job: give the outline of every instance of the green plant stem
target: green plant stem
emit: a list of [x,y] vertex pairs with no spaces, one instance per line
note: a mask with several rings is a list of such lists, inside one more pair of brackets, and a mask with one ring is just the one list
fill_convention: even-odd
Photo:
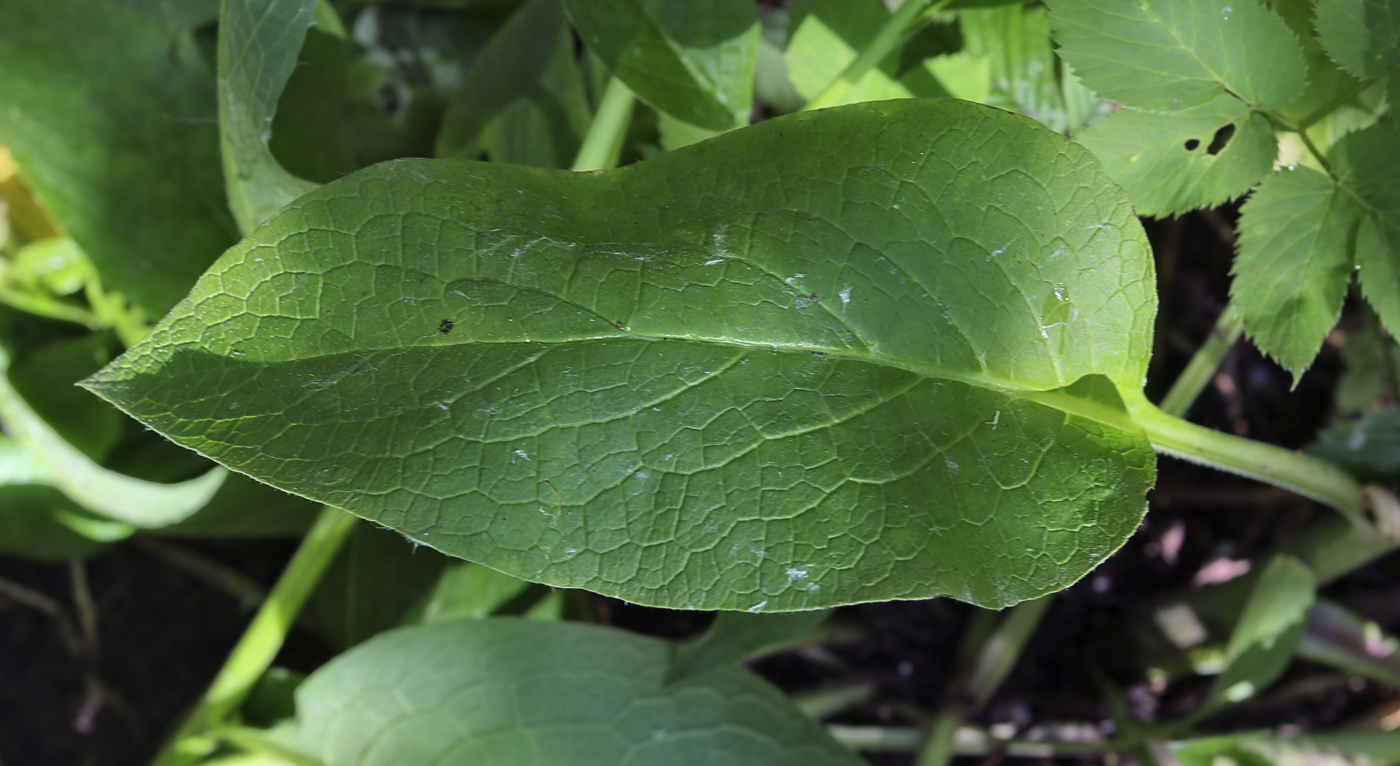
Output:
[[1134,421],[1143,428],[1157,452],[1241,475],[1280,487],[1329,505],[1355,521],[1364,521],[1361,487],[1352,476],[1331,463],[1285,449],[1201,427],[1164,412],[1139,394],[1127,402]]
[[[908,29],[913,25],[932,0],[906,0],[874,38],[839,75],[805,106],[804,111],[840,105],[857,83],[899,45]],[[932,10],[939,10],[951,0],[941,0]]]
[[1232,301],[1222,313],[1206,340],[1193,356],[1186,367],[1173,384],[1159,406],[1162,411],[1169,415],[1180,417],[1184,416],[1214,374],[1225,356],[1238,340],[1243,331],[1243,317]]
[[357,516],[327,505],[320,514],[264,603],[233,650],[213,683],[154,762],[152,766],[173,766],[192,762],[191,756],[200,757],[199,746],[189,747],[185,741],[203,734],[220,723],[239,706],[274,659],[296,617],[357,521]]
[[[976,713],[985,705],[1010,672],[1054,597],[1050,594],[1030,601],[1023,602],[1008,610],[989,635],[981,620],[976,620],[964,634],[960,656],[972,655],[971,670],[957,683],[954,701],[943,709],[935,719],[916,762],[916,766],[946,766],[953,754],[954,736],[965,717]],[[983,611],[978,617],[993,614]]]
[[1400,62],[1395,62],[1386,73],[1359,83],[1321,107],[1297,123],[1295,127],[1300,132],[1304,131],[1320,120],[1358,96],[1386,77],[1400,70]]
[[571,169],[576,172],[610,169],[616,166],[631,118],[636,100],[635,95],[620,78],[614,76],[609,79],[595,115]]

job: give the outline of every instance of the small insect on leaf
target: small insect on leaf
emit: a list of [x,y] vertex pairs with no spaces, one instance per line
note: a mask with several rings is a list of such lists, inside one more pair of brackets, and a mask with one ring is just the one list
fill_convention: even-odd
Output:
[[455,325],[453,321],[449,319],[442,319],[438,327],[438,333],[447,334],[451,332]]

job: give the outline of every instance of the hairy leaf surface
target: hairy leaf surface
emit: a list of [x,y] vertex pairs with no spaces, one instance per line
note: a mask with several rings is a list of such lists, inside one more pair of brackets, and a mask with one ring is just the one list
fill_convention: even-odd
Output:
[[780,118],[614,172],[582,174],[460,161],[406,161],[369,168],[298,201],[225,256],[174,315],[87,385],[175,441],[267,482],[376,520],[428,545],[527,579],[675,607],[774,611],[943,594],[998,607],[1065,587],[1118,547],[1137,525],[1154,471],[1150,445],[1125,412],[1118,392],[1140,390],[1149,353],[1155,296],[1148,245],[1126,199],[1086,151],[1026,119],[961,101],[887,101]]
[[1219,204],[1243,194],[1270,173],[1279,146],[1268,120],[1235,97],[1224,93],[1208,103],[1170,115],[1126,109],[1102,118],[1079,136],[1079,141],[1102,161],[1111,178],[1126,188],[1140,215],[1163,217]]
[[309,677],[297,691],[297,720],[284,739],[327,766],[432,763],[448,766],[489,763],[534,766],[584,762],[601,766],[705,766],[719,762],[736,766],[855,766],[861,760],[829,736],[770,685],[732,663],[666,683],[671,647],[666,641],[578,623],[500,619],[464,620],[399,630],[380,636],[337,658]]
[[1351,276],[1353,260],[1348,237],[1363,211],[1323,173],[1301,166],[1295,170],[1280,171],[1267,178],[1241,210],[1239,254],[1233,267],[1232,297],[1242,309],[1247,332],[1259,348],[1292,372],[1295,384],[1312,364],[1327,334],[1337,322]]
[[187,293],[200,273],[237,238],[237,230],[228,212],[220,171],[214,76],[195,47],[169,27],[166,18],[133,10],[149,4],[132,2],[133,11],[101,0],[8,0],[0,4],[0,84],[5,104],[0,110],[0,139],[11,149],[26,178],[69,236],[76,240],[100,272],[105,285],[123,292],[153,316],[161,316]]
[[1174,110],[1202,105],[1228,91],[1260,110],[1283,106],[1303,93],[1307,76],[1300,46],[1282,19],[1257,2],[1202,0],[1050,0],[1051,22],[1061,53],[1089,88],[1106,97],[1145,109]]
[[715,0],[704,4],[683,0],[563,0],[571,21],[589,48],[643,100],[681,120],[711,130],[725,130],[746,123],[750,109],[760,30],[756,6],[748,0]]

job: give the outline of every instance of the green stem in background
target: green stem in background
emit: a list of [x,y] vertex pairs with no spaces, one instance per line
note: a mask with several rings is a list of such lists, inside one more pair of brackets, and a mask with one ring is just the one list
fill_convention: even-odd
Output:
[[1159,406],[1162,411],[1169,415],[1180,417],[1184,416],[1216,371],[1227,353],[1235,344],[1243,332],[1243,316],[1232,301],[1221,314],[1214,328],[1167,393]]
[[350,513],[328,506],[323,510],[210,687],[154,762],[152,766],[172,766],[191,763],[203,756],[213,743],[205,741],[191,741],[219,724],[241,704],[274,659],[294,621],[358,519]]
[[616,166],[631,118],[636,99],[635,95],[620,78],[613,76],[609,80],[587,134],[571,169],[576,172],[610,169]]
[[1382,79],[1400,70],[1400,62],[1395,62],[1387,72],[1377,77],[1359,83],[1298,122],[1295,127],[1300,132],[1306,131],[1311,126],[1373,86]]
[[[805,106],[804,111],[840,105],[854,87],[870,70],[876,66],[902,42],[906,33],[914,24],[932,0],[906,0],[874,38],[827,87]],[[941,0],[929,12],[937,11],[947,4],[950,0]]]
[[955,686],[955,698],[936,717],[917,759],[916,766],[946,766],[953,753],[955,733],[965,718],[980,711],[1009,674],[1054,597],[1050,594],[1030,601],[1023,602],[1008,610],[988,635],[985,623],[994,613],[985,611],[979,613],[964,634],[960,657],[971,657],[971,669]]
[[1356,522],[1364,521],[1361,488],[1354,478],[1333,464],[1279,447],[1219,432],[1193,424],[1165,412],[1150,403],[1140,393],[1128,400],[1128,406],[1135,422],[1144,429],[1157,452],[1238,474],[1280,487],[1331,506]]

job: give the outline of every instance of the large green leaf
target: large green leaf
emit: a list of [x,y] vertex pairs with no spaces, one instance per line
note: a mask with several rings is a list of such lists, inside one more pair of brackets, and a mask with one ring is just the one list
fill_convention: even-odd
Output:
[[573,40],[558,0],[535,0],[516,13],[494,36],[476,60],[463,85],[448,108],[437,142],[437,156],[476,159],[483,154],[492,161],[556,168],[571,166],[591,119],[583,79],[574,57]]
[[549,766],[568,763],[595,766],[815,766],[860,764],[860,759],[831,738],[772,687],[743,669],[729,664],[666,684],[671,648],[665,641],[582,624],[501,619],[463,620],[394,631],[374,639],[337,658],[307,679],[296,692],[298,717],[286,740],[327,766],[403,764]]
[[159,527],[175,523],[189,517],[205,505],[216,492],[227,473],[217,467],[200,477],[177,484],[162,484],[144,481],[104,469],[66,441],[47,423],[34,412],[9,381],[10,356],[7,350],[0,348],[0,416],[6,429],[25,449],[59,489],[87,510],[110,519],[142,527]]
[[1243,194],[1270,173],[1279,146],[1269,121],[1238,99],[1224,93],[1208,103],[1170,115],[1126,109],[1102,118],[1079,136],[1079,140],[1103,162],[1110,177],[1126,188],[1140,215],[1163,217],[1219,204]]
[[163,314],[187,293],[200,273],[235,240],[237,231],[227,209],[219,163],[214,77],[197,48],[159,19],[97,0],[8,0],[0,4],[0,90],[5,100],[0,112],[0,139],[11,149],[26,178],[70,236],[79,243],[101,273],[104,283],[130,296],[154,317]]
[[1207,103],[1228,91],[1257,109],[1270,109],[1285,105],[1303,93],[1307,77],[1300,45],[1281,18],[1257,2],[1203,0],[1049,0],[1052,24],[1061,54],[1088,86],[1101,95],[1136,107],[1172,111]]
[[318,0],[224,0],[220,21],[219,44],[219,116],[224,172],[230,204],[241,230],[247,233],[289,202],[315,188],[316,184],[292,175],[279,164],[269,146],[272,124],[280,95],[294,69]]
[[1394,70],[1400,58],[1400,7],[1390,0],[1320,0],[1317,4],[1317,34],[1324,48],[1344,69],[1359,79],[1365,80],[1381,76]]
[[460,161],[405,161],[373,167],[304,197],[224,256],[175,314],[86,385],[173,440],[260,479],[375,520],[436,548],[530,580],[674,607],[790,611],[864,600],[951,595],[984,605],[1003,606],[1067,586],[1117,548],[1136,527],[1153,474],[1152,449],[1124,410],[1118,391],[1139,391],[1149,354],[1155,295],[1148,245],[1125,197],[1084,149],[1024,118],[964,102],[904,100],[846,107],[776,119],[610,173],[580,174]]
[[713,130],[726,130],[748,122],[760,32],[756,5],[748,0],[712,0],[703,4],[685,0],[563,0],[571,21],[589,48],[643,100],[685,122]]
[[1311,365],[1327,334],[1337,322],[1353,268],[1348,236],[1362,214],[1355,202],[1328,177],[1307,167],[1280,171],[1267,178],[1241,210],[1239,254],[1233,267],[1232,297],[1243,313],[1246,329],[1257,346],[1293,373],[1295,383]]

